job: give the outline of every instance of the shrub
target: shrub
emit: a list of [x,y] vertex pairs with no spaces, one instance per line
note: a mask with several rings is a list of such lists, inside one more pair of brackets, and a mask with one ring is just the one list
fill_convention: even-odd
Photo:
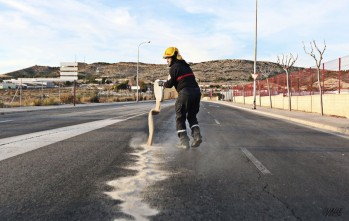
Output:
[[41,99],[34,99],[33,104],[35,106],[42,106],[43,104],[43,100]]
[[64,94],[62,95],[61,96],[61,102],[66,104],[73,103],[74,96],[71,94]]
[[90,102],[93,103],[99,103],[99,97],[97,92],[94,92],[90,99]]
[[99,103],[100,102],[99,98],[100,99],[97,93],[96,93],[93,95],[92,96],[90,99],[90,102],[95,103]]
[[57,99],[53,97],[52,98],[44,99],[43,101],[43,105],[59,105],[60,103],[61,102]]

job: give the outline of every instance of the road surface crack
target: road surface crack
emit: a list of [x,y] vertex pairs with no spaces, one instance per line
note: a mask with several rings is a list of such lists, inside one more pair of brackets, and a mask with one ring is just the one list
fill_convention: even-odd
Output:
[[295,211],[289,206],[291,205],[289,205],[274,194],[268,190],[268,184],[267,182],[263,188],[263,191],[275,199],[283,205],[284,205],[284,206],[287,210],[291,212],[291,213],[296,219],[301,221],[302,220],[301,217],[297,216]]

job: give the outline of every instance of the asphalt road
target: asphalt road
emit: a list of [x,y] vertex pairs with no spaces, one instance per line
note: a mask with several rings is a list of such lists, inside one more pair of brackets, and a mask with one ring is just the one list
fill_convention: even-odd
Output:
[[[0,220],[184,220],[349,220],[349,160],[348,156],[349,139],[318,131],[297,125],[220,105],[202,102],[201,111],[198,115],[204,140],[200,148],[187,150],[177,149],[175,145],[177,141],[172,103],[166,103],[159,115],[154,116],[155,130],[153,147],[145,146],[147,138],[147,113],[153,107],[154,103],[120,104],[92,107],[26,112],[2,115],[0,121],[1,132],[0,150],[7,148],[7,152],[0,152],[6,155],[11,149],[39,145],[47,135],[47,140],[62,139],[46,143],[42,147],[13,156],[0,161]],[[25,143],[19,146],[8,146],[17,142],[14,138],[23,139]],[[81,134],[73,134],[85,128],[89,129]],[[63,133],[55,130],[65,128]],[[74,125],[82,125],[78,130]]]
[[94,105],[82,105],[72,106],[65,108],[58,108],[60,107],[49,109],[28,109],[31,111],[25,111],[3,114],[5,115],[0,115],[0,121],[1,131],[0,138],[4,138],[18,135],[25,134],[52,129],[74,125],[89,122],[118,117],[123,118],[129,116],[133,116],[139,113],[144,113],[149,112],[150,107],[155,106],[150,102],[142,103],[118,103]]

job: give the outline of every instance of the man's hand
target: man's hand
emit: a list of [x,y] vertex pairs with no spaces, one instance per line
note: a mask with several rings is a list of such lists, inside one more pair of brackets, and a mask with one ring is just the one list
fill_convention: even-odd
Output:
[[163,87],[164,85],[164,81],[161,81],[161,79],[158,83],[159,86]]

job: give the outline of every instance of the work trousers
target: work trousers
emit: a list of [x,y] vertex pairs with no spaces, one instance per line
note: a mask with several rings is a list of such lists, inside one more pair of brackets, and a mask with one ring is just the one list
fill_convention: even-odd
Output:
[[186,132],[186,121],[187,119],[191,129],[194,126],[198,126],[197,114],[199,111],[201,95],[200,89],[198,88],[183,88],[179,93],[175,103],[176,119],[176,127],[178,135],[182,132]]

